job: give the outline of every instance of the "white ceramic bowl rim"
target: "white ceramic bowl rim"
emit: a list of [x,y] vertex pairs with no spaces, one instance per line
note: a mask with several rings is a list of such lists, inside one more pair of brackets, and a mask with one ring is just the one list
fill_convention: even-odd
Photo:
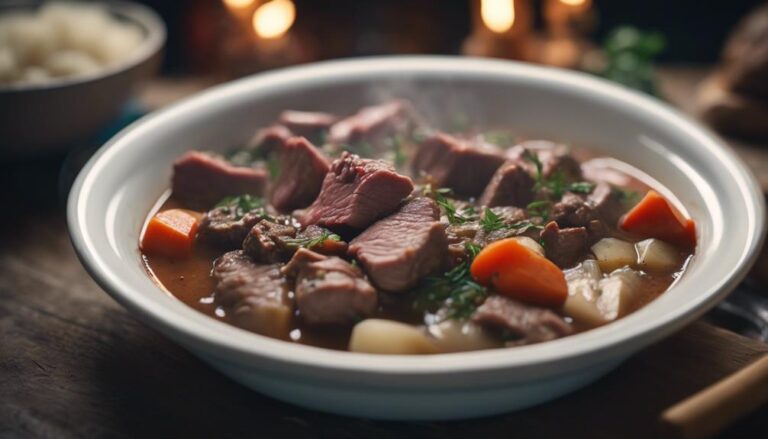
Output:
[[[153,10],[139,3],[115,0],[111,0],[99,3],[111,13],[126,19],[141,27],[145,32],[144,38],[139,46],[123,59],[113,64],[86,74],[58,78],[54,78],[48,81],[37,83],[17,83],[0,85],[0,93],[13,93],[30,91],[45,90],[96,81],[109,77],[130,69],[140,64],[161,50],[166,40],[166,29],[163,21]],[[38,6],[40,2],[27,1],[5,3],[2,7],[11,7],[17,4],[21,7]]]
[[[246,78],[216,87],[145,117],[125,129],[104,146],[88,163],[78,177],[71,191],[67,210],[69,229],[75,250],[86,268],[98,283],[117,300],[149,323],[186,345],[195,344],[209,355],[232,361],[243,361],[260,358],[314,369],[355,373],[413,375],[465,373],[481,370],[539,367],[568,359],[577,360],[596,356],[609,357],[620,351],[630,352],[630,341],[646,345],[684,326],[725,296],[743,277],[756,257],[764,236],[765,215],[762,192],[754,178],[734,153],[700,126],[656,100],[584,74],[503,61],[431,56],[383,57],[325,62],[279,70]],[[157,307],[141,293],[128,286],[121,277],[120,267],[107,265],[87,226],[84,213],[89,203],[92,191],[120,151],[131,146],[132,139],[193,111],[202,111],[246,92],[304,82],[340,81],[383,72],[395,75],[446,74],[453,72],[478,76],[523,78],[562,88],[575,88],[593,94],[596,98],[620,102],[649,117],[663,121],[696,141],[703,152],[721,163],[723,170],[737,184],[748,226],[743,232],[747,245],[738,249],[739,259],[731,261],[699,261],[726,271],[720,282],[707,286],[697,297],[676,308],[647,313],[653,303],[617,322],[563,339],[524,347],[426,356],[385,356],[336,351],[289,343],[250,333],[199,314],[199,318],[179,301],[178,307]],[[728,246],[731,241],[720,239],[717,245]]]

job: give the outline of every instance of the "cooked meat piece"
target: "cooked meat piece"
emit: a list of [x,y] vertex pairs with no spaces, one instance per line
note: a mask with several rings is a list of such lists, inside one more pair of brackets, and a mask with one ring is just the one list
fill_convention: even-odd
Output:
[[217,207],[205,213],[201,221],[198,231],[198,239],[211,245],[221,248],[231,250],[240,248],[248,232],[260,221],[265,217],[266,211],[262,208],[249,212],[240,217],[234,208],[228,207]]
[[295,247],[289,244],[286,238],[294,238],[296,234],[296,228],[292,226],[279,224],[267,220],[263,220],[253,226],[241,242],[242,246],[244,252],[258,262],[263,263],[274,263],[287,261],[295,251]]
[[542,174],[544,178],[551,178],[556,172],[560,172],[566,182],[573,182],[582,180],[583,177],[580,163],[568,153],[568,148],[564,145],[558,144],[553,142],[540,140],[524,141],[507,151],[506,156],[512,161],[526,167],[531,175],[535,175],[536,169],[535,164],[530,160],[525,157],[525,151],[527,150],[535,154],[541,163],[542,167]]
[[328,229],[315,225],[310,225],[304,230],[299,232],[296,237],[296,241],[304,244],[303,246],[318,253],[331,256],[345,256],[348,248],[348,244],[340,239],[333,239],[340,237],[331,233]]
[[568,192],[563,196],[561,200],[553,205],[550,216],[561,226],[566,227],[571,227],[586,226],[591,221],[597,219],[595,212],[586,202],[586,196]]
[[561,268],[568,268],[574,266],[585,254],[588,249],[588,233],[585,227],[560,228],[555,221],[551,221],[542,229],[540,237],[543,242],[547,258],[552,261]]
[[381,104],[362,108],[356,113],[335,123],[329,130],[329,143],[336,145],[353,145],[363,141],[376,146],[385,138],[398,134],[408,134],[418,123],[419,118],[410,102],[403,100],[394,100]]
[[276,149],[271,153],[275,155],[278,165],[278,174],[272,183],[271,200],[272,205],[280,211],[287,212],[308,206],[316,199],[323,181],[330,168],[329,162],[321,152],[304,137],[292,137],[285,141],[283,146]]
[[446,228],[446,232],[448,243],[448,251],[450,258],[450,265],[454,266],[469,259],[469,255],[466,248],[467,243],[472,242],[480,230],[480,226],[478,222],[472,222],[463,224],[449,224]]
[[587,202],[602,220],[613,227],[617,224],[617,222],[623,213],[623,208],[619,192],[613,189],[609,184],[603,183],[597,183],[594,189],[587,197]]
[[215,303],[223,308],[229,321],[239,327],[264,335],[280,338],[287,338],[291,325],[293,306],[290,300],[288,284],[280,272],[280,265],[259,265],[241,251],[238,250],[226,253],[218,258],[214,263],[212,274],[216,282],[214,297]]
[[[595,220],[604,222],[607,227],[615,227],[623,209],[618,193],[609,185],[605,183],[597,183],[592,193],[586,196],[580,194],[566,193],[560,201],[554,204],[550,215],[561,227],[587,227]],[[593,223],[592,228],[597,227]]]
[[433,200],[425,197],[419,197],[408,202],[397,212],[375,223],[352,241],[349,247],[349,255],[358,259],[366,272],[376,286],[386,291],[401,292],[415,286],[422,277],[439,272],[445,267],[448,244],[444,225],[439,222],[439,208]]
[[177,160],[173,166],[172,189],[174,196],[188,207],[196,209],[208,209],[227,196],[249,194],[258,196],[262,195],[268,181],[268,176],[264,169],[234,166],[221,157],[208,153],[197,151],[190,151]]
[[496,171],[479,200],[479,205],[488,207],[501,206],[513,206],[524,207],[533,201],[534,197],[533,189],[535,184],[534,180],[525,168],[519,164],[514,162],[507,162]]
[[295,279],[295,295],[300,317],[307,323],[313,325],[350,324],[373,314],[377,306],[377,292],[364,277],[359,268],[338,257],[322,255],[303,248],[297,251],[291,260],[283,269],[283,273]]
[[484,143],[470,143],[444,133],[436,133],[422,142],[417,151],[412,163],[412,170],[414,175],[427,175],[434,187],[450,187],[456,194],[466,196],[479,196],[487,185],[497,170],[504,162],[504,156],[497,147]]
[[362,159],[356,155],[344,152],[341,157],[333,162],[330,172],[325,176],[320,193],[314,203],[299,215],[299,221],[305,225],[316,224],[336,231],[348,229],[363,229],[381,217],[395,210],[402,200],[412,192],[414,187],[411,179],[396,173],[391,166],[381,160]]
[[330,113],[287,110],[282,112],[277,122],[286,127],[296,136],[312,137],[329,128],[338,120],[338,117]]
[[515,300],[498,295],[492,295],[476,310],[470,320],[483,326],[495,328],[501,330],[503,335],[512,339],[506,343],[510,346],[530,344],[559,338],[573,333],[573,328],[557,314],[551,310],[524,304]]
[[275,124],[266,128],[260,129],[252,138],[247,147],[255,157],[265,158],[274,151],[278,150],[283,147],[286,141],[295,135],[287,127],[279,124]]

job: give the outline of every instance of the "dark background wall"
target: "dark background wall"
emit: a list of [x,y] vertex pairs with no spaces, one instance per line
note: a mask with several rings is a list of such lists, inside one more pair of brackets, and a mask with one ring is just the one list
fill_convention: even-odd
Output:
[[[457,53],[463,40],[470,31],[469,0],[294,0],[297,6],[297,21],[294,27],[296,31],[310,36],[317,43],[320,58],[388,53]],[[706,63],[716,61],[724,41],[730,31],[746,13],[763,2],[755,0],[593,0],[598,15],[593,36],[599,42],[612,29],[619,25],[630,24],[643,29],[661,31],[666,37],[669,44],[660,59],[665,61]],[[188,69],[189,34],[197,32],[206,25],[205,19],[213,20],[217,12],[223,13],[220,0],[185,0],[181,1],[141,0],[156,9],[165,19],[169,27],[169,38],[166,69],[176,71]],[[541,0],[534,0],[535,9],[540,10]]]

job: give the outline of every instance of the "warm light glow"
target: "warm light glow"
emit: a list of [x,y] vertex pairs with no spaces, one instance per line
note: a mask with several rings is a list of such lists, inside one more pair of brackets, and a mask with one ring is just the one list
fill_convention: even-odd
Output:
[[245,8],[252,5],[253,4],[255,0],[223,0],[223,3],[227,6],[231,8],[236,9]]
[[513,26],[515,19],[515,13],[514,0],[481,0],[481,17],[483,22],[487,28],[496,33],[503,33],[509,31]]
[[260,6],[254,13],[252,22],[254,30],[259,37],[268,39],[280,37],[287,32],[295,21],[295,6],[291,0],[272,0]]
[[579,6],[585,3],[587,1],[585,0],[559,0],[563,3],[567,5],[574,6]]

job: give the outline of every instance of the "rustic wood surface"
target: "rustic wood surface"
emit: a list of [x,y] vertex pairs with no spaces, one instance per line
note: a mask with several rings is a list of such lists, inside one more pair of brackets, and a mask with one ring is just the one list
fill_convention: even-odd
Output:
[[[471,421],[435,423],[419,422],[403,423],[362,420],[324,414],[281,403],[236,385],[151,329],[145,327],[102,292],[79,264],[68,240],[62,207],[63,194],[58,193],[62,157],[0,164],[0,203],[6,213],[0,217],[0,437],[241,437],[435,437],[545,437],[566,435],[573,437],[653,437],[658,416],[665,408],[740,368],[768,351],[767,345],[700,322],[637,355],[594,385],[546,405],[507,415]],[[722,437],[764,437],[768,429],[768,407],[764,407],[724,432]],[[157,82],[146,92],[157,97],[151,88],[167,90]],[[162,103],[175,99],[179,94],[168,93]],[[60,179],[65,182],[72,176],[64,173]],[[178,87],[186,93],[196,87]]]

